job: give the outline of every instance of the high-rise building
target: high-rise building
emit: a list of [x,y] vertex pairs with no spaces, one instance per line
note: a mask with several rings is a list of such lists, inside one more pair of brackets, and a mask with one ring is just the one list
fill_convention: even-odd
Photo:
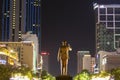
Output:
[[90,72],[93,73],[94,72],[95,58],[91,57],[90,52],[88,51],[78,51],[77,54],[77,73],[79,73],[83,70],[86,69]]
[[22,1],[26,1],[26,21],[25,32],[32,31],[32,33],[37,35],[39,44],[39,52],[41,49],[41,25],[40,27],[41,23],[40,25],[41,20],[40,22],[41,18],[41,13],[40,15],[41,11],[40,13],[41,9],[40,11],[41,7],[40,3],[42,1],[40,0],[24,0]]
[[26,12],[25,14],[26,10],[26,4],[25,0],[3,0],[2,13],[2,35],[1,35],[2,37],[1,41],[20,41],[21,39],[21,34],[25,32],[25,28],[26,24],[25,26],[26,20]]
[[2,11],[2,21],[1,36],[1,41],[21,41],[21,34],[25,33],[29,31],[31,31],[34,33],[32,34],[37,34],[39,41],[40,44],[41,35],[40,22],[40,0],[3,0]]
[[120,5],[115,4],[103,5],[95,3],[94,6],[95,15],[96,27],[96,53],[101,50],[108,51],[113,51],[118,48],[120,47]]

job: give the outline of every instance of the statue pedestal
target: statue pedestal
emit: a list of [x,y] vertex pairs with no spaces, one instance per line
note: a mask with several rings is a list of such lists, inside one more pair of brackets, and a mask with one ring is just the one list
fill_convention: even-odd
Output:
[[56,79],[57,80],[72,80],[72,77],[68,75],[59,75],[61,76],[57,76]]

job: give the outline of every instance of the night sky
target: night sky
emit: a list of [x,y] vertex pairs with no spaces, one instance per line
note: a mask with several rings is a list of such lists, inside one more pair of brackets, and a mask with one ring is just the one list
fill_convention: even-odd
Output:
[[56,75],[55,76],[60,74],[60,66],[58,61],[57,63],[57,55],[58,49],[61,43],[61,41],[66,40],[71,45],[73,50],[70,52],[70,56],[68,73],[71,75],[75,75],[77,71],[77,54],[76,56],[77,51],[82,50],[89,50],[92,55],[95,54],[95,24],[93,6],[93,2],[97,2],[105,4],[118,3],[116,4],[120,3],[120,0],[82,0],[42,0],[41,13],[41,17],[42,35],[42,51],[48,51],[46,52],[50,53],[49,58],[50,65],[49,67],[50,71],[49,71],[52,75]]

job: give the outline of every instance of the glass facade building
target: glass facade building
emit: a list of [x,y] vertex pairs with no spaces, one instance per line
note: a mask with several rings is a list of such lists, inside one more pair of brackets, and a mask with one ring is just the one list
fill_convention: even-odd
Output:
[[115,4],[103,5],[95,3],[94,6],[95,16],[96,20],[95,18],[96,26],[96,52],[98,52],[100,50],[109,51],[113,51],[118,48],[120,47],[120,5]]
[[33,34],[36,34],[39,40],[39,44],[40,44],[41,34],[40,19],[40,0],[3,0],[2,9],[2,20],[1,35],[1,41],[21,41],[21,35],[29,31],[32,31]]

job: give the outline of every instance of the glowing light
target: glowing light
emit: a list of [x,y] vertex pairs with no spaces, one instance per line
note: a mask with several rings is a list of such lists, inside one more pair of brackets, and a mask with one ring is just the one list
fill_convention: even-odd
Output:
[[41,52],[41,55],[49,55],[49,53],[45,52]]
[[6,60],[0,60],[0,64],[6,64]]
[[110,76],[106,76],[108,77],[92,77],[92,79],[90,80],[110,80]]
[[11,54],[13,51],[14,50],[10,50]]
[[105,8],[104,5],[100,5],[100,8]]
[[13,76],[15,77],[11,77],[10,80],[31,80],[27,77],[29,76],[22,76],[21,73],[18,73]]

